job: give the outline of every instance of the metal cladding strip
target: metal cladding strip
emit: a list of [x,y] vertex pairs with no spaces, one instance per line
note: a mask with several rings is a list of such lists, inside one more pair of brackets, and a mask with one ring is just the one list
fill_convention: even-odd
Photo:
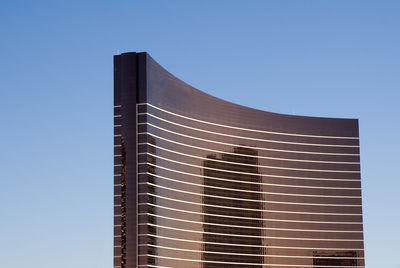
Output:
[[331,224],[343,224],[360,225],[363,223],[361,222],[355,222],[353,221],[349,222],[343,221],[339,222],[319,221],[310,221],[294,220],[278,219],[264,218],[244,217],[232,216],[217,214],[208,213],[191,211],[167,207],[150,203],[139,203],[139,205],[146,205],[155,207],[163,209],[176,211],[180,212],[193,214],[200,215],[205,215],[224,218],[235,219],[243,219],[257,221],[268,221],[285,222],[290,223],[288,222],[306,223],[310,223]]
[[159,235],[147,234],[141,234],[138,236],[151,236],[151,237],[177,241],[192,243],[199,244],[209,244],[216,245],[231,246],[246,247],[257,248],[270,249],[274,248],[279,249],[300,250],[325,250],[346,251],[352,250],[356,251],[360,251],[362,252],[365,250],[361,248],[327,248],[305,247],[298,247],[276,246],[271,245],[265,246],[261,245],[241,244],[226,243],[212,242],[206,241],[192,240],[176,238],[168,237]]
[[[355,171],[337,170],[323,170],[311,169],[291,168],[283,167],[265,166],[253,165],[249,164],[245,164],[245,166],[250,166],[262,168],[273,169],[283,170],[298,171],[310,172],[314,172],[341,173],[354,173],[359,174],[360,172],[359,170]],[[200,166],[183,162],[178,161],[163,157],[147,152],[141,152],[143,153],[139,153],[139,155],[149,155],[154,157],[160,159],[168,161],[193,167],[199,167],[203,169],[213,170],[234,173],[250,175],[259,175],[259,173],[255,173],[243,172],[235,171],[224,169],[220,169]],[[214,161],[214,159],[212,159],[202,158],[205,160]],[[241,165],[234,162],[231,162],[236,165]]]
[[152,104],[148,103],[139,103],[136,105],[140,106],[143,105],[147,105],[158,110],[183,118],[206,124],[223,127],[235,129],[261,133],[272,134],[290,136],[308,137],[315,138],[339,139],[354,139],[358,140],[360,138],[356,137],[334,136],[309,135],[305,134],[286,133],[282,132],[277,132],[261,130],[251,129],[244,128],[226,125],[219,124],[201,120],[192,118],[178,114],[174,113],[158,107]]
[[[218,264],[237,265],[241,265],[258,266],[263,265],[263,263],[247,263],[231,262],[213,261],[203,260],[187,259],[171,257],[161,256],[149,254],[143,254],[138,256],[147,257],[149,257],[148,256],[157,258],[175,260],[185,261],[196,262],[200,262]],[[333,265],[325,266],[327,265],[322,266],[310,265],[305,265],[285,264],[264,264],[270,266],[289,267],[310,267],[314,268],[318,267],[322,267],[337,268],[335,267],[344,268],[364,267],[366,266],[341,266],[343,265],[337,266]]]
[[[332,187],[326,186],[328,187],[320,186],[314,186],[294,185],[282,184],[266,183],[256,182],[244,181],[240,181],[221,178],[206,176],[201,176],[201,178],[206,178],[215,180],[232,182],[242,184],[250,184],[264,186],[282,187],[291,188],[295,188],[316,189],[337,190],[361,190],[361,188],[339,187]],[[192,182],[187,182],[176,179],[169,178],[159,175],[148,172],[140,172],[137,174],[142,175],[150,175],[156,177],[163,178],[168,180],[177,182],[185,184],[194,185],[198,186],[200,184],[190,183]],[[174,170],[175,174],[180,172]],[[235,189],[226,188],[226,189],[235,190]],[[157,167],[159,166],[155,165],[153,166]]]
[[[195,146],[184,143],[179,142],[162,137],[154,134],[147,131],[143,131],[138,133],[138,135],[149,135],[155,138],[180,145],[192,148],[214,152],[219,152],[227,154],[240,155],[250,157],[262,158],[276,160],[289,161],[310,162],[314,162],[314,160],[293,159],[283,158],[275,158],[263,156],[254,156],[241,154],[237,154],[230,152],[226,152],[220,151],[213,149]],[[313,152],[303,151],[298,151],[286,150],[267,148],[261,148],[262,150],[267,151],[282,152],[286,153],[305,154],[319,155],[338,156],[359,156],[359,154],[334,153]],[[223,145],[233,147],[241,146],[242,147],[254,149],[260,149],[260,147],[253,147],[234,144],[229,144],[223,143]],[[359,164],[359,162],[343,162],[323,161],[319,161],[315,160],[316,163],[336,163],[340,164],[345,163],[355,163]],[[175,134],[179,135],[179,133],[171,132]],[[208,141],[210,143],[214,143],[209,141]]]
[[[227,190],[241,192],[251,193],[266,194],[277,195],[284,196],[282,195],[289,196],[297,196],[310,197],[331,198],[340,198],[357,199],[361,199],[361,196],[340,196],[320,195],[300,194],[289,193],[273,192],[261,191],[257,191],[238,189],[234,189],[215,186],[198,184],[198,186],[216,189]],[[188,192],[176,189],[170,188],[166,188],[165,186],[157,185],[156,186],[158,187],[180,192],[198,194],[193,192]],[[234,198],[237,200],[240,198]]]
[[[232,146],[239,146],[245,148],[268,151],[275,151],[288,152],[297,153],[312,154],[333,155],[344,155],[355,156],[360,154],[339,153],[323,152],[316,152],[308,151],[300,150],[302,151],[293,150],[289,150],[273,149],[254,146],[241,145],[237,144],[233,144],[206,139],[192,136],[169,130],[152,124],[147,122],[143,123],[138,123],[138,125],[148,125],[163,131],[167,132],[180,136],[192,139],[211,143]],[[137,134],[141,134],[143,133],[139,133]]]
[[[253,155],[239,154],[241,153],[226,152],[218,150],[210,149],[202,147],[190,145],[183,143],[178,142],[161,137],[148,132],[141,132],[140,135],[146,135],[146,134],[165,141],[192,148],[205,151],[208,153],[218,153],[232,155],[236,156],[240,156],[259,159],[265,159],[270,160],[285,161],[296,162],[313,163],[334,164],[357,165],[361,162],[350,162],[330,161],[314,160],[296,159],[282,158]],[[152,146],[156,148],[177,153],[184,155],[193,156],[193,155],[183,153],[174,151],[157,145],[146,142],[142,142],[137,145],[145,145]]]
[[[160,245],[144,244],[140,244],[137,246],[147,247],[164,248],[162,249],[174,250],[185,251],[189,252],[204,253],[220,255],[233,255],[244,256],[265,257],[287,258],[292,258],[307,259],[314,258],[314,256],[310,256],[288,255],[278,255],[248,254],[244,253],[224,252],[207,251],[201,250],[196,250],[177,248],[161,246]],[[363,257],[338,257],[332,256],[334,257],[326,256],[322,256],[317,258],[326,259],[359,259],[363,260],[365,258]]]
[[[355,171],[349,170],[322,170],[310,169],[290,168],[282,167],[270,166],[258,165],[243,163],[228,161],[217,159],[202,157],[179,152],[161,147],[147,143],[147,145],[152,146],[158,149],[188,157],[204,160],[216,162],[225,163],[244,166],[249,167],[249,166],[254,167],[264,168],[279,169],[292,170],[305,171],[309,171],[330,172],[336,172],[347,173],[345,172],[352,173],[360,173],[360,171],[358,170],[353,170]],[[140,154],[144,154],[147,152],[144,152]]]
[[[292,229],[282,228],[262,227],[248,226],[240,225],[242,226],[236,225],[223,224],[204,222],[194,221],[175,218],[163,216],[150,213],[139,213],[138,215],[152,216],[153,217],[165,219],[174,221],[178,221],[196,224],[205,225],[219,226],[237,228],[247,229],[266,230],[286,231],[301,232],[316,232],[337,233],[363,233],[363,231],[340,230],[335,230],[313,229]],[[146,223],[141,224],[145,226]]]
[[[281,213],[307,215],[323,215],[344,216],[362,216],[362,214],[360,213],[325,213],[302,211],[288,211],[284,210],[284,211],[275,210],[259,209],[255,209],[240,207],[234,207],[217,205],[213,205],[202,203],[193,202],[189,201],[172,198],[167,197],[154,194],[147,193],[147,195],[153,196],[159,198],[181,203],[196,205],[203,207],[207,207],[220,208],[236,210],[249,211],[257,211],[264,212],[277,213]],[[154,186],[154,184],[147,183],[150,185]]]
[[[353,182],[360,182],[360,179],[342,179],[326,178],[306,177],[299,177],[287,176],[271,175],[259,173],[258,176],[263,177],[273,177],[287,179],[309,180],[312,181],[316,180],[317,181],[334,181]],[[149,162],[140,162],[139,165],[151,165],[151,166],[170,171],[191,176],[214,179],[218,180],[222,180],[231,181],[228,179],[226,179],[197,174],[180,171],[172,169],[165,167],[159,166]],[[253,185],[253,182],[240,182],[243,183],[252,183]],[[302,188],[304,187],[300,186],[298,187]]]
[[171,121],[161,118],[150,113],[141,113],[137,115],[148,115],[158,120],[163,121],[170,124],[181,127],[196,131],[197,132],[202,132],[210,134],[223,136],[227,137],[247,140],[263,142],[275,143],[284,144],[298,145],[311,146],[332,147],[336,147],[341,148],[339,147],[348,148],[359,148],[359,145],[354,145],[332,144],[326,144],[320,143],[322,144],[294,142],[293,142],[274,140],[247,137],[243,136],[239,136],[211,131],[206,130],[188,126],[184,125]]

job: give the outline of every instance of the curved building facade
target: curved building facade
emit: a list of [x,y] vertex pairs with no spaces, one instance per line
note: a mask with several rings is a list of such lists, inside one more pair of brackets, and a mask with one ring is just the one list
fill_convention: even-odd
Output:
[[213,97],[194,88],[170,74],[145,53],[126,53],[114,57],[114,267],[213,268],[229,267],[236,268],[321,267],[364,267],[363,231],[362,218],[358,124],[357,119],[340,119],[297,116],[272,113],[241,106]]

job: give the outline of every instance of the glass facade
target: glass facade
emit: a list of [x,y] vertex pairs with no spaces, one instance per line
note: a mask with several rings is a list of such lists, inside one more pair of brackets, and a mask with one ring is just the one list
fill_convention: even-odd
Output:
[[128,268],[139,267],[188,268],[255,267],[364,267],[364,256],[359,155],[358,121],[354,119],[338,119],[282,115],[253,109],[227,102],[204,93],[179,80],[160,66],[147,53],[128,53],[115,56],[114,62],[114,267]]

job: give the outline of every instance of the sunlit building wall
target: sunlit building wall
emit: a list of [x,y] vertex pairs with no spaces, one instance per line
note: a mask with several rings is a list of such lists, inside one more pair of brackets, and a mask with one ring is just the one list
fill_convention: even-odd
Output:
[[170,74],[145,53],[126,53],[114,57],[114,268],[152,267],[197,268],[326,267],[364,267],[364,257],[359,152],[358,123],[356,119],[319,118],[278,114],[257,110],[228,102],[199,91]]

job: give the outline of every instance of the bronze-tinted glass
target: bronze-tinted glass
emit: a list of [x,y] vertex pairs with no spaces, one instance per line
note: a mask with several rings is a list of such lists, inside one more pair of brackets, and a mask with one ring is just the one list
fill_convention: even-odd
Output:
[[186,84],[170,74],[145,53],[127,53],[115,56],[114,66],[114,267],[126,268],[141,267],[199,268],[244,267],[364,267],[364,258],[358,128],[358,120],[283,115],[257,110],[227,102],[204,93]]

